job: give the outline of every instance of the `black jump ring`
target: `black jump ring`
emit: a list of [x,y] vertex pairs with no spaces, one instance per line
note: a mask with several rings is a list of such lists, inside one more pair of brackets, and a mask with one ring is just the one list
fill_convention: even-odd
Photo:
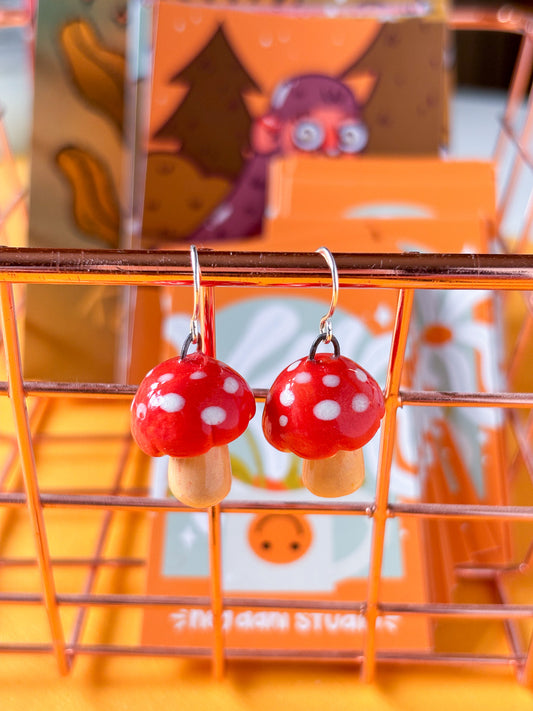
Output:
[[[322,341],[326,341],[328,337],[328,333],[320,333],[314,341],[311,347],[309,354],[309,360],[315,360],[316,351],[319,345]],[[338,341],[336,337],[332,335],[329,341],[333,344],[334,352],[334,357],[337,358],[340,356],[340,346]]]
[[[180,355],[180,359],[184,359],[187,355],[190,347],[193,343],[193,338],[192,333],[189,333],[184,342],[181,349]],[[197,350],[201,350],[201,336],[202,335],[198,334],[197,343]]]

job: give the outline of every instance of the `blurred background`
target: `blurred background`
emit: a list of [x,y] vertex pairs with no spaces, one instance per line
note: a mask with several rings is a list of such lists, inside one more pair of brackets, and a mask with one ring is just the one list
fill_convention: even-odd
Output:
[[[455,72],[457,90],[451,105],[452,153],[464,155],[465,139],[470,145],[469,155],[477,155],[491,145],[490,136],[498,129],[489,118],[497,116],[500,111],[511,76],[520,41],[520,37],[488,32],[460,32],[455,39],[452,60]],[[31,131],[31,73],[25,48],[26,30],[19,28],[2,29],[0,36],[0,106],[4,107],[6,125],[13,149],[17,152],[26,151]],[[475,5],[480,7],[495,8],[503,5],[497,0],[481,0],[476,3],[466,0],[454,0],[453,6],[458,8]],[[20,8],[24,0],[0,0],[0,11]],[[483,118],[479,140],[467,130],[470,125],[480,127],[479,116]],[[528,9],[524,3],[521,8]]]

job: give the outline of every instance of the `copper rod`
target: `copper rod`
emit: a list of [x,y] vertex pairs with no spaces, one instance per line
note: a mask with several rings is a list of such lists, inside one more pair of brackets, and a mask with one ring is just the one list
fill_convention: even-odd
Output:
[[533,454],[531,444],[531,440],[533,428],[533,413],[529,414],[528,422],[525,426],[521,423],[515,412],[511,412],[509,419],[514,437],[518,446],[517,456],[513,461],[509,471],[516,474],[516,469],[519,463],[520,457],[525,466],[531,481],[533,484]]
[[223,627],[222,561],[222,550],[220,505],[208,508],[209,532],[210,586],[211,598],[211,608],[213,615],[213,674],[215,679],[221,680],[224,672],[224,659],[225,651]]
[[[83,587],[83,593],[88,594],[92,591],[99,568],[96,561],[102,556],[113,517],[116,512],[108,509],[104,514],[93,555],[94,562],[91,566]],[[113,485],[110,494],[117,496],[121,483],[133,445],[132,441],[130,440],[124,444],[116,469]],[[81,636],[86,617],[86,610],[81,606],[74,621],[71,635],[69,643],[70,647],[77,644]],[[75,661],[72,659],[71,664]]]
[[[523,655],[524,653],[520,632],[517,626],[515,619],[505,618],[503,624],[506,638],[512,653],[515,655]],[[491,581],[495,589],[500,605],[510,605],[509,596],[507,595],[501,574],[496,574]]]
[[392,615],[396,614],[404,616],[429,616],[434,618],[445,617],[494,619],[529,618],[533,613],[533,605],[516,605],[499,603],[489,604],[465,604],[449,603],[445,604],[431,603],[426,604],[402,603],[381,603],[379,607],[381,615]]
[[[528,408],[533,407],[533,393],[498,392],[494,393],[437,391],[423,391],[401,390],[398,395],[400,406],[409,405],[418,406],[448,406],[457,405],[487,407]],[[68,396],[86,398],[94,397],[129,401],[133,398],[138,386],[115,383],[93,383],[38,381],[25,380],[24,389],[27,396],[63,397]],[[265,388],[253,388],[255,400],[264,400],[267,392]],[[0,396],[8,392],[7,382],[0,380]],[[125,434],[109,434],[92,436],[113,437],[119,438],[129,436]],[[52,437],[60,435],[48,435]]]
[[[487,519],[507,521],[517,520],[526,521],[533,520],[533,506],[510,506],[415,503],[411,504],[398,503],[388,505],[386,512],[387,517],[406,516],[416,516],[428,518]],[[166,512],[176,511],[191,512],[190,508],[171,499],[159,499],[147,497],[97,495],[91,496],[70,494],[46,494],[42,493],[40,497],[42,508],[76,508],[109,509],[127,511]],[[295,511],[302,514],[339,514],[373,516],[375,508],[373,502],[324,503],[261,501],[225,501],[220,504],[221,513],[259,513],[265,511],[280,513]],[[26,506],[26,497],[24,493],[23,492],[0,493],[0,506]]]
[[[406,405],[440,406],[465,405],[484,407],[529,408],[533,405],[533,393],[499,392],[495,393],[436,391],[419,391],[401,390],[399,396],[401,406]],[[25,392],[29,396],[45,395],[49,397],[61,397],[70,396],[84,399],[88,397],[107,398],[130,401],[138,386],[132,385],[97,383],[75,383],[44,381],[24,381]],[[266,396],[266,388],[253,388],[256,400],[264,400]],[[121,438],[127,435],[93,434],[95,438]],[[0,395],[7,394],[7,385],[6,381],[0,381]],[[54,437],[61,436],[52,434],[45,436]]]
[[[504,123],[511,125],[526,93],[531,73],[531,69],[533,62],[533,42],[531,37],[526,33],[522,38],[510,85],[510,89],[504,115]],[[493,161],[497,166],[501,163],[505,146],[510,137],[501,130],[493,154]]]
[[[208,529],[211,608],[213,619],[213,675],[215,679],[221,680],[224,673],[224,645],[223,618],[222,537],[220,504],[208,508]],[[209,356],[216,357],[215,297],[214,289],[202,287],[201,292],[201,311],[202,349]]]
[[402,390],[399,395],[401,406],[407,405],[412,406],[434,406],[438,407],[451,406],[491,407],[508,408],[521,408],[528,409],[533,406],[533,393],[516,393],[512,392],[492,393],[469,393],[426,391],[414,391]]
[[[143,567],[147,564],[143,558],[127,557],[102,557],[98,558],[86,557],[51,557],[51,563],[53,568],[66,567],[86,567],[94,565],[101,567]],[[33,558],[0,557],[0,568],[10,568],[33,567],[38,566],[38,561]]]
[[[533,289],[533,255],[491,254],[431,254],[413,252],[400,254],[390,253],[335,253],[341,286],[396,288],[483,289]],[[20,283],[75,284],[192,285],[192,278],[188,252],[169,250],[74,250],[0,247],[0,280]],[[306,288],[313,286],[329,286],[329,270],[321,256],[315,253],[277,252],[230,252],[206,250],[199,253],[203,286],[288,286]]]
[[428,518],[483,520],[492,519],[502,521],[522,520],[533,521],[533,506],[507,506],[485,505],[463,505],[422,503],[414,504],[399,503],[389,504],[388,511],[390,517],[399,516],[405,517],[412,516]]
[[[146,595],[122,594],[91,594],[74,593],[58,595],[59,605],[68,606],[99,607],[166,607],[211,608],[211,598],[206,596]],[[331,611],[346,611],[360,613],[364,612],[364,601],[347,602],[330,600],[284,599],[228,596],[221,599],[225,608],[268,609],[282,610]],[[37,593],[0,593],[0,603],[5,604],[22,604],[33,605],[42,603],[42,596]]]
[[[12,452],[7,459],[0,475],[0,490],[8,489],[11,478],[19,471],[20,460],[18,451],[18,447],[15,435],[9,437],[13,442]],[[48,402],[46,398],[40,399],[29,407],[29,421],[31,432],[34,433],[39,426],[48,408]]]
[[48,644],[38,644],[16,643],[0,643],[0,653],[5,653],[12,654],[16,653],[25,654],[49,654],[54,652],[53,646]]
[[[7,220],[10,215],[12,210],[19,205],[23,206],[27,227],[27,221],[29,216],[27,202],[22,199],[28,195],[27,189],[23,187],[16,165],[14,157],[7,134],[3,119],[3,112],[0,112],[0,155],[4,157],[4,163],[7,168],[8,175],[7,180],[8,185],[12,188],[14,195],[13,201],[6,211],[0,218],[0,230],[5,232]],[[0,11],[0,28],[1,22],[2,11]]]
[[385,537],[385,532],[389,509],[388,505],[391,469],[396,435],[396,420],[399,398],[400,386],[414,295],[413,290],[403,290],[399,292],[395,324],[393,330],[385,391],[385,413],[381,430],[379,458],[374,509],[367,594],[367,609],[366,613],[367,625],[364,646],[365,651],[362,669],[362,678],[367,682],[374,680],[376,663],[376,623],[379,612],[378,607]]
[[0,224],[4,223],[5,224],[9,218],[13,213],[24,201],[28,196],[28,192],[26,189],[20,191],[10,202],[8,206],[0,213]]
[[[502,222],[509,204],[515,192],[516,186],[523,168],[524,159],[522,146],[528,146],[533,134],[533,93],[531,93],[529,99],[526,120],[519,139],[516,144],[518,148],[513,161],[511,169],[503,189],[496,212],[496,223],[498,231]],[[529,164],[529,154],[527,153],[525,159]]]
[[39,489],[34,452],[32,444],[31,432],[23,386],[21,360],[16,321],[12,285],[3,282],[0,286],[0,305],[6,364],[10,387],[10,396],[13,415],[16,425],[17,436],[26,495],[27,506],[36,546],[36,552],[39,564],[43,594],[56,660],[61,674],[68,674],[69,664],[65,654],[65,643],[63,630],[56,599],[56,592],[51,566],[49,549],[42,508],[39,498]]
[[[404,653],[403,652],[378,652],[377,661],[381,663],[405,663],[442,666],[487,665],[499,665],[514,666],[521,662],[522,658],[500,655],[435,654],[420,652]],[[316,650],[266,649],[227,649],[227,659],[260,661],[266,659],[302,662],[312,662],[343,661],[360,663],[362,659],[362,652],[349,650]],[[151,647],[130,647],[114,645],[94,645],[75,648],[76,654],[88,654],[100,656],[114,655],[131,656],[208,657],[211,650],[199,648]]]
[[[497,603],[493,604],[423,603],[379,603],[378,608],[378,616],[398,615],[403,616],[424,616],[434,618],[446,617],[476,619],[510,619],[529,618],[533,613],[533,604],[509,604]],[[57,595],[58,603],[63,606],[100,607],[161,607],[208,608],[212,605],[209,596],[194,596],[115,594],[70,593]],[[351,601],[246,597],[224,596],[223,601],[224,608],[292,610],[334,612],[351,612],[361,615],[365,615],[366,607],[365,601]],[[0,593],[0,603],[5,604],[42,604],[42,596],[37,593]]]
[[520,676],[520,680],[523,684],[529,688],[533,688],[533,635],[530,636],[528,651],[526,659]]
[[[466,665],[509,666],[513,667],[523,663],[522,657],[500,655],[458,654],[440,654],[420,652],[390,652],[377,653],[377,661],[383,664],[409,663],[419,665],[462,667]],[[302,650],[280,649],[227,649],[226,657],[233,660],[247,660],[260,661],[265,659],[300,662],[337,662],[342,661],[359,663],[362,659],[362,652],[349,650]],[[71,650],[67,650],[68,654],[99,656],[115,656],[132,657],[137,656],[199,658],[210,658],[211,649],[199,647],[139,646],[110,645],[79,645]],[[49,653],[51,649],[50,645],[30,644],[9,644],[0,644],[0,653],[31,653],[38,654]]]
[[[71,494],[53,494],[41,493],[41,503],[44,508],[58,508],[87,507],[95,509],[112,509],[125,511],[134,510],[151,512],[166,511],[192,512],[190,508],[174,499],[166,498],[161,499],[139,496],[81,495]],[[233,502],[223,501],[220,506],[223,513],[258,513],[266,510],[279,513],[293,510],[303,514],[338,513],[371,515],[372,504],[359,502],[326,504],[321,502],[265,502],[253,501]],[[0,506],[24,506],[26,502],[25,494],[20,492],[0,493]]]
[[516,241],[514,245],[514,252],[521,253],[527,251],[527,247],[533,227],[533,200],[530,195],[527,206],[524,210],[524,218],[521,231],[519,233]]
[[525,315],[512,352],[508,360],[507,371],[507,382],[512,383],[515,381],[518,371],[523,365],[523,359],[528,349],[531,348],[531,343],[533,339],[533,315],[528,311]]
[[509,5],[504,5],[500,9],[482,8],[474,5],[470,7],[454,8],[450,13],[447,22],[450,29],[455,30],[495,31],[513,34],[528,34],[532,32],[532,14],[519,9],[515,9]]
[[[70,396],[85,399],[92,397],[131,400],[137,390],[137,386],[114,383],[93,383],[71,382],[44,381],[24,380],[24,389],[27,396],[37,396],[58,397],[62,398]],[[0,394],[7,394],[7,383],[4,381],[0,381]]]
[[521,160],[529,169],[533,169],[533,154],[530,153],[527,141],[527,135],[525,140],[522,140],[522,137],[518,135],[506,119],[503,119],[501,124],[502,130],[509,138],[512,141],[514,149],[516,152],[517,157],[519,156]]
[[[515,666],[524,662],[522,657],[498,655],[441,654],[418,652],[391,652],[377,653],[377,661],[383,664],[409,663],[418,665],[455,666],[461,667],[466,665]],[[302,650],[280,649],[228,649],[226,655],[229,659],[261,661],[265,659],[300,662],[361,662],[362,652],[349,650]],[[127,646],[111,645],[80,645],[67,652],[79,655],[133,657],[138,656],[201,658],[208,658],[212,651],[208,648],[153,646]],[[33,653],[38,654],[50,652],[51,648],[47,645],[13,644],[0,644],[0,653]]]

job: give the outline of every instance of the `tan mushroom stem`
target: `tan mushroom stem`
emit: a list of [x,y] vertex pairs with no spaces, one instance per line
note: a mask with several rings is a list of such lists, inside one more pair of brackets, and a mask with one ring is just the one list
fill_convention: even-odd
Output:
[[341,450],[331,457],[312,460],[304,459],[302,469],[302,479],[305,487],[312,493],[318,496],[328,498],[339,497],[351,494],[363,484],[365,474],[363,452],[361,448],[353,451]]
[[168,480],[170,491],[178,500],[187,505],[196,508],[205,508],[219,503],[230,491],[232,479],[230,457],[227,445],[214,447],[204,454],[197,456],[183,458],[169,457]]

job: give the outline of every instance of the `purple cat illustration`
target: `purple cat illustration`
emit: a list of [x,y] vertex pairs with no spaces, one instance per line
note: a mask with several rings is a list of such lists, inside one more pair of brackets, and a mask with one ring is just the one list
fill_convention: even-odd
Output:
[[267,190],[267,180],[269,161],[276,156],[285,156],[297,153],[318,153],[333,157],[343,154],[357,154],[364,150],[368,140],[368,130],[362,118],[361,107],[349,88],[337,79],[323,75],[314,74],[299,76],[284,82],[275,89],[268,112],[254,122],[251,132],[252,153],[231,192],[199,228],[189,238],[191,242],[206,243],[261,234],[264,216]]

